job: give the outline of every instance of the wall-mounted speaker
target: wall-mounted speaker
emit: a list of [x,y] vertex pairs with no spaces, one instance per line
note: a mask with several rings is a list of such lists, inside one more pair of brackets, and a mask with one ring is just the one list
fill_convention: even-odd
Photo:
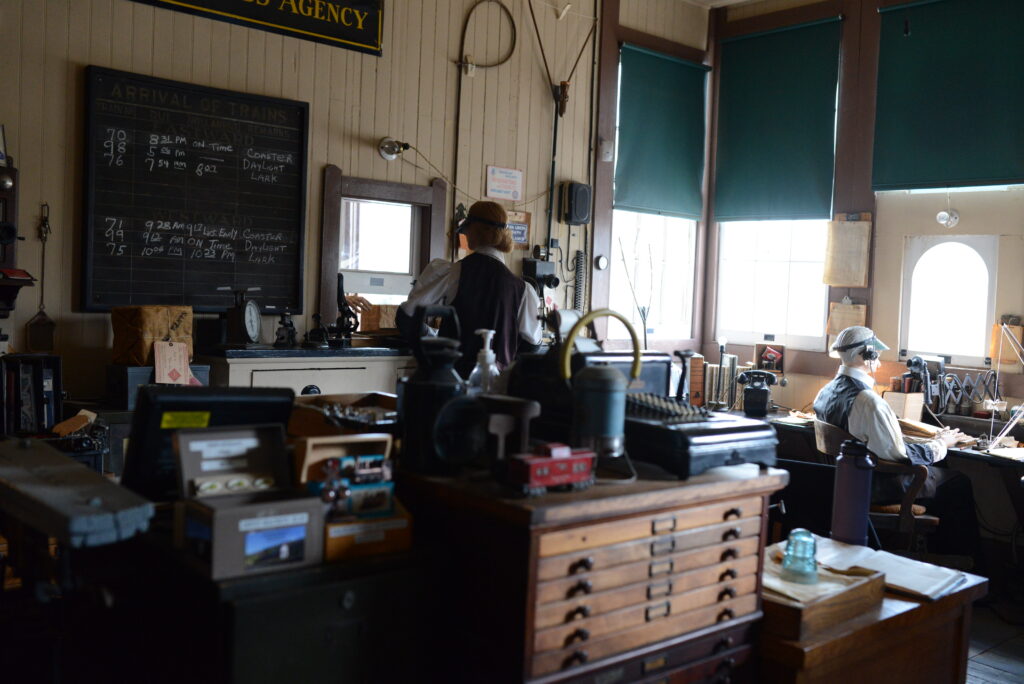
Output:
[[560,187],[559,200],[559,214],[561,221],[569,225],[581,225],[589,223],[591,219],[592,189],[590,185],[574,182],[563,182]]

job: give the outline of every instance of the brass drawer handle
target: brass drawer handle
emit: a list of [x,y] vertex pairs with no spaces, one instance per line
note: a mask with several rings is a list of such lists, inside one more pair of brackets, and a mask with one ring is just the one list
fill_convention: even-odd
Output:
[[668,554],[675,550],[676,542],[675,537],[670,537],[672,538],[652,541],[650,548],[650,556],[656,556]]
[[719,592],[717,597],[717,601],[720,602],[727,599],[732,599],[736,597],[736,592],[732,587],[728,587]]
[[723,516],[723,520],[729,520],[734,517],[738,519],[742,517],[742,509],[734,507],[726,511]]
[[585,605],[581,605],[569,611],[566,615],[565,622],[571,622],[576,619],[586,618],[590,616],[591,612],[589,607]]
[[659,575],[672,573],[674,569],[674,560],[664,560],[662,561],[654,561],[649,564],[649,577],[653,578]]
[[569,574],[575,574],[579,572],[584,572],[592,570],[594,566],[594,560],[591,556],[586,558],[580,559],[571,564],[569,568]]
[[567,591],[567,598],[574,598],[578,593],[589,594],[592,592],[593,588],[592,582],[588,580],[581,580]]
[[581,665],[586,663],[589,660],[587,651],[583,650],[576,650],[563,661],[563,669],[571,667],[575,665]]
[[729,579],[736,579],[738,575],[734,569],[730,568],[721,573],[719,577],[719,582],[723,582]]
[[663,582],[655,584],[649,584],[647,590],[647,599],[652,599],[659,598],[671,595],[673,586],[671,581],[667,580]]
[[567,636],[564,643],[565,647],[569,647],[578,640],[581,642],[586,642],[589,638],[590,634],[588,630],[583,628],[578,628]]
[[738,558],[739,554],[738,550],[734,548],[730,548],[723,551],[720,557],[720,562],[724,562],[728,560],[733,560]]
[[651,526],[652,534],[662,534],[676,531],[677,520],[675,516],[671,516],[671,517],[652,520]]
[[648,606],[645,610],[645,619],[648,623],[653,620],[666,617],[670,614],[671,610],[670,602],[666,601],[665,602],[652,606]]
[[716,644],[713,649],[713,653],[718,653],[725,650],[732,648],[735,642],[734,638],[731,636],[720,639]]
[[721,622],[733,619],[735,617],[735,613],[730,609],[726,608],[719,613],[716,619],[716,623],[721,623]]
[[722,541],[724,542],[737,539],[741,536],[741,530],[735,527],[725,531],[722,535]]

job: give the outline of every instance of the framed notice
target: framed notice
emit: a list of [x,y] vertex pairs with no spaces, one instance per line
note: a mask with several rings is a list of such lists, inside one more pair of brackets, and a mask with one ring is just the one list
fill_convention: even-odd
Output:
[[507,211],[508,222],[507,226],[511,233],[514,249],[529,250],[531,234],[531,216],[530,212]]
[[493,199],[515,201],[523,199],[523,171],[516,169],[493,166],[486,166],[486,197]]
[[382,52],[382,0],[134,0],[142,3],[179,11],[313,41],[380,56]]

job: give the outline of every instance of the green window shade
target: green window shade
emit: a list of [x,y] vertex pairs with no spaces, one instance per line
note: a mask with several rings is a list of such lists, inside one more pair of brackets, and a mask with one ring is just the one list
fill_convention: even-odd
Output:
[[835,126],[839,57],[840,22],[835,20],[724,42],[721,51],[715,201],[715,216],[718,221],[747,220],[826,219],[830,217],[833,181]]
[[614,204],[617,209],[700,219],[703,205],[701,191],[704,157],[705,125],[705,84],[707,70],[702,66],[625,45],[621,48],[617,154],[614,181]]
[[882,14],[873,167],[873,187],[877,190],[1018,183],[1024,181],[1024,4],[1019,0],[942,0],[895,8]]

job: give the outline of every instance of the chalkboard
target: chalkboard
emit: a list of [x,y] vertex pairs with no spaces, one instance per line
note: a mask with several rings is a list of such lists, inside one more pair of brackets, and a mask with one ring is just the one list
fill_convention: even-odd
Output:
[[308,104],[214,89],[95,67],[88,67],[85,171],[86,193],[82,302],[84,311],[108,311],[112,306],[149,304],[190,305],[197,311],[221,311],[232,305],[232,295],[216,288],[262,288],[254,297],[267,313],[302,313]]

